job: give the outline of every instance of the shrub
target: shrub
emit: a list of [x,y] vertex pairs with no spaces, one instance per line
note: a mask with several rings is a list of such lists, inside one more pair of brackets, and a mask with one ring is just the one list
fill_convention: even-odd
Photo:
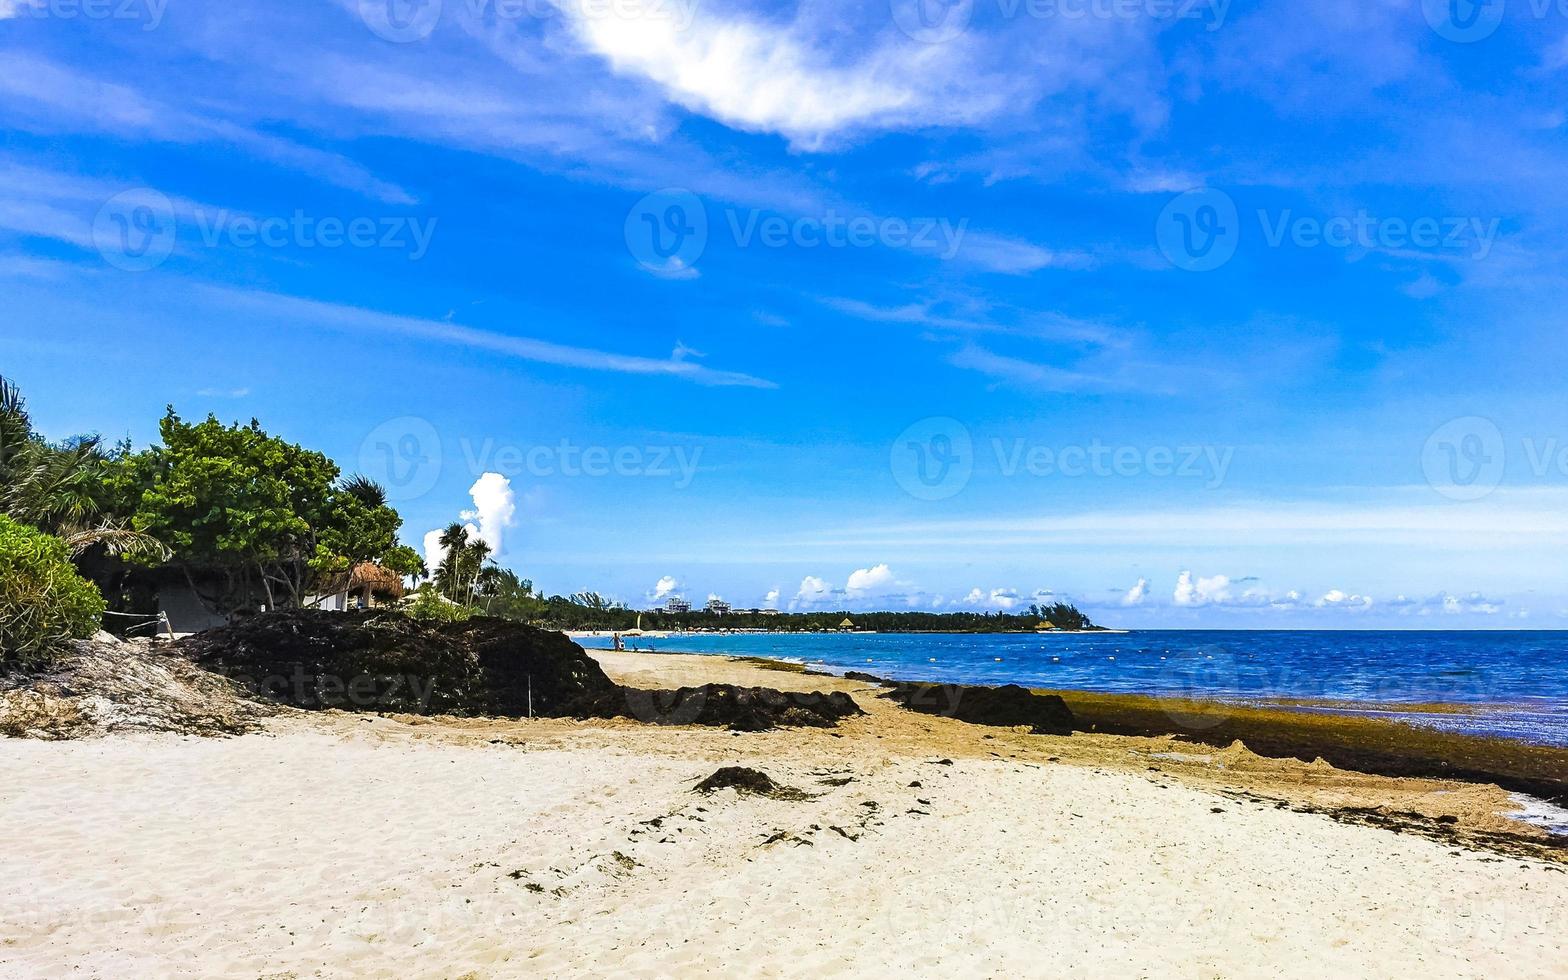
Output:
[[471,608],[453,603],[441,596],[430,584],[426,583],[419,588],[412,599],[404,605],[403,611],[413,619],[429,623],[466,621],[472,617],[474,612]]
[[77,574],[63,541],[0,515],[0,668],[40,666],[72,639],[87,638],[99,629],[106,603],[97,589]]

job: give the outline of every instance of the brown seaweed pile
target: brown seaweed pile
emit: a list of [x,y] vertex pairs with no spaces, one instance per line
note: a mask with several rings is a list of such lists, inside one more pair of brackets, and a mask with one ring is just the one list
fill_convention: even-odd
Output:
[[1016,685],[997,687],[976,687],[922,683],[896,683],[883,696],[908,709],[977,724],[1006,727],[1028,726],[1034,734],[1071,735],[1075,726],[1074,716],[1060,696],[1037,693]]

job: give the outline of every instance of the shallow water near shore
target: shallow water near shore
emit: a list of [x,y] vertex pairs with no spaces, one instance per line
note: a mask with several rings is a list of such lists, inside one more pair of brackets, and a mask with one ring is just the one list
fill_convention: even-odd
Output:
[[[1295,709],[1372,714],[1449,731],[1568,747],[1568,632],[1246,631],[1140,631],[1114,634],[686,634],[633,641],[643,650],[773,657],[837,672],[856,670],[897,679],[985,685],[1015,684],[1055,689],[1241,700],[1251,703],[1286,701]],[[580,639],[589,648],[609,648],[608,635]]]

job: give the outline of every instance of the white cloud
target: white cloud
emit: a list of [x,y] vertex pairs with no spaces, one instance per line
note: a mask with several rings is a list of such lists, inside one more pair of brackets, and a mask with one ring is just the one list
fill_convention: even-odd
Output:
[[650,594],[654,602],[660,602],[677,594],[681,586],[679,582],[672,576],[667,575],[660,578]]
[[433,575],[444,559],[446,554],[446,550],[441,543],[442,529],[429,530],[424,536],[423,543],[427,571]]
[[1122,606],[1136,606],[1142,604],[1148,595],[1148,582],[1146,578],[1140,577],[1135,585],[1126,592],[1121,601]]
[[888,564],[883,563],[869,568],[856,570],[850,575],[846,586],[849,593],[855,596],[862,596],[873,593],[882,594],[889,588],[897,584],[895,577]]
[[1347,593],[1338,589],[1332,589],[1318,599],[1315,605],[1321,608],[1342,608],[1361,609],[1370,608],[1373,603],[1371,597]]
[[464,511],[461,515],[465,520],[476,521],[478,537],[490,546],[493,555],[500,556],[504,550],[504,530],[513,526],[516,512],[516,498],[509,479],[501,474],[487,472],[482,475],[469,490],[474,503],[474,509]]
[[781,591],[778,587],[768,591],[764,598],[764,607],[769,608],[776,609],[779,604],[781,596]]
[[989,605],[1000,610],[1011,610],[1024,601],[1015,590],[1002,588],[991,590],[989,598]]
[[1188,607],[1227,603],[1233,598],[1230,590],[1231,582],[1228,576],[1222,575],[1194,578],[1190,571],[1180,572],[1173,594],[1174,605]]
[[220,300],[229,309],[252,309],[263,315],[293,322],[307,321],[318,325],[381,334],[393,334],[569,368],[630,374],[674,377],[704,385],[774,388],[774,383],[744,374],[714,370],[689,360],[666,360],[587,349],[467,327],[443,321],[400,316],[349,306],[302,299],[279,294],[203,286],[197,290]]
[[825,602],[833,597],[834,591],[830,585],[822,578],[808,575],[802,581],[799,589],[792,603],[792,608],[807,607]]
[[923,122],[956,121],[993,112],[1005,103],[1001,91],[987,91],[964,72],[963,44],[862,46],[837,58],[803,18],[785,25],[704,9],[701,17],[684,26],[678,18],[594,16],[579,3],[556,0],[570,19],[579,40],[622,74],[641,76],[658,84],[671,101],[740,129],[779,133],[804,146],[817,147],[829,136],[848,129],[881,126],[918,118]]

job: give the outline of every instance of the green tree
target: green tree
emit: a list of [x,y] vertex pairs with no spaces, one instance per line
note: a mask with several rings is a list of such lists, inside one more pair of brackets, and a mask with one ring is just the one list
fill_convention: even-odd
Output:
[[[270,608],[303,605],[315,584],[362,561],[374,561],[405,575],[419,568],[418,554],[396,542],[401,519],[387,504],[383,490],[358,476],[339,482],[340,469],[326,456],[269,435],[257,423],[225,425],[212,416],[197,424],[185,423],[170,407],[160,425],[161,445],[125,460],[117,482],[119,491],[136,500],[136,520],[172,548],[173,561],[202,600],[219,613],[229,613],[261,600]],[[223,582],[215,591],[197,587],[215,575]]]

